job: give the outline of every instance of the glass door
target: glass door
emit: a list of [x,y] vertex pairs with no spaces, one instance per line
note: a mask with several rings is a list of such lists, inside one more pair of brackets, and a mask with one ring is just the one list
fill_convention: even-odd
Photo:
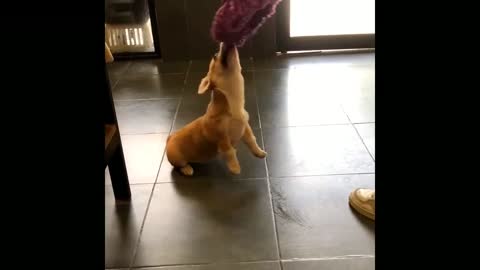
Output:
[[375,0],[285,0],[278,6],[277,25],[277,40],[280,51],[298,50],[352,49],[363,48],[375,48]]

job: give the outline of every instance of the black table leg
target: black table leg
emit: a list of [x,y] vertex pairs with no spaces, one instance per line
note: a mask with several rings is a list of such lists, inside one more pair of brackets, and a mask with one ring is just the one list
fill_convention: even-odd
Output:
[[108,166],[112,183],[114,194],[116,200],[131,200],[131,195],[130,186],[128,178],[122,146],[123,145],[119,144],[113,154],[109,162]]
[[111,91],[108,73],[105,64],[105,81],[104,85],[105,93],[105,99],[106,103],[105,105],[106,111],[104,116],[105,124],[114,125],[114,134],[109,146],[106,146],[106,151],[105,155],[106,161],[110,174],[114,195],[116,200],[120,200],[129,201],[131,198],[131,194],[130,187],[121,140],[118,127],[113,99]]

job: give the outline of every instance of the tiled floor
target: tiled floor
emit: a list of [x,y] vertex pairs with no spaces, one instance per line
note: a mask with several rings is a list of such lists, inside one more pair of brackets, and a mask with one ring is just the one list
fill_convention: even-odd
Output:
[[230,176],[223,162],[217,161],[195,167],[194,178],[179,176],[164,157],[165,140],[169,134],[205,112],[208,96],[196,95],[196,87],[208,68],[208,61],[191,61],[171,63],[149,60],[113,63],[109,68],[129,177],[131,182],[133,199],[130,205],[115,205],[107,171],[106,176],[106,269],[218,270],[285,270],[308,269],[360,270],[375,269],[375,224],[356,214],[348,205],[348,193],[358,187],[375,187],[375,53],[365,54],[292,56],[266,60],[243,59],[246,88],[246,107],[251,116],[251,123],[259,143],[269,153],[266,160],[256,159],[242,143],[237,149],[242,171],[238,176]]

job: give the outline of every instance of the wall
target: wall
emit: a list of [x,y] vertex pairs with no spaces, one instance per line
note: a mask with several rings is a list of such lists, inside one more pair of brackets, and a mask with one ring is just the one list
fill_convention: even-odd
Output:
[[[209,58],[214,54],[218,46],[212,39],[210,35],[210,29],[213,18],[216,11],[221,4],[221,0],[154,0],[156,9],[161,53],[164,60],[204,59]],[[276,51],[275,34],[275,17],[271,17],[262,27],[256,35],[241,48],[240,53],[242,57],[265,57],[274,55]]]

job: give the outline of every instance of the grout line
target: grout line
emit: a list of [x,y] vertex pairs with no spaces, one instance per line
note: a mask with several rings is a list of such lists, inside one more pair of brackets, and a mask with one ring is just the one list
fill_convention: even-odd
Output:
[[[322,174],[299,175],[274,176],[270,176],[269,180],[281,180],[298,178],[319,177],[343,176],[368,175],[375,175],[375,172],[361,172],[357,173],[344,173]],[[233,178],[227,180],[230,182],[256,181],[268,180],[267,177],[252,177],[250,178]],[[131,183],[131,185],[151,185],[170,184],[174,181],[164,181],[160,182],[158,181],[153,183],[144,182],[136,183]],[[214,181],[221,181],[225,178],[219,177],[209,178]],[[111,186],[109,183],[104,186]]]
[[[166,147],[165,147],[163,151],[163,153],[155,179],[155,181],[153,184],[152,190],[148,201],[147,206],[142,222],[133,254],[129,264],[129,268],[132,269],[135,261],[140,243],[141,238],[146,220],[153,195],[157,182],[158,177],[160,173],[161,167],[162,164],[165,157]],[[188,64],[187,70],[185,74],[184,85],[182,89],[182,95],[179,100],[177,106],[176,111],[174,115],[170,129],[169,134],[171,134],[179,109],[183,99],[183,92],[185,88],[185,84],[191,65],[191,61],[189,61],[189,66]]]
[[137,266],[130,268],[133,269],[153,269],[158,268],[160,269],[168,267],[183,267],[208,266],[232,264],[232,265],[239,264],[244,264],[265,263],[271,263],[280,262],[280,260],[253,260],[251,261],[237,261],[227,262],[229,261],[221,262],[216,262],[196,263],[174,264],[157,265],[149,266]]
[[[226,182],[224,181],[231,182],[239,182],[254,181],[258,181],[267,180],[267,178],[265,177],[242,178],[232,178],[226,179],[225,177],[219,176],[217,177],[205,176],[203,177],[198,177],[197,179],[200,181],[206,180],[213,181]],[[171,184],[175,182],[173,181],[166,181],[158,182],[158,180],[156,184]]]
[[321,177],[338,176],[343,176],[362,175],[374,175],[377,173],[373,172],[362,172],[360,173],[343,173],[325,174],[321,174],[301,175],[297,175],[277,176],[271,176],[270,179],[277,179],[296,178],[317,177]]
[[323,124],[305,125],[301,125],[283,126],[268,126],[264,127],[264,129],[268,129],[293,128],[297,128],[312,127],[316,127],[335,126],[347,126],[352,124],[349,122],[346,123],[335,123]]
[[120,136],[133,136],[150,135],[154,135],[165,134],[169,134],[169,132],[168,131],[164,131],[158,132],[154,131],[154,132],[137,133],[121,133]]
[[[274,71],[285,71],[292,70],[300,68],[298,67],[305,68],[311,66],[314,68],[316,68],[312,66],[319,65],[332,65],[332,63],[317,63],[311,62],[313,63],[287,63],[288,66],[284,67],[267,67],[256,69],[255,73],[256,72],[263,73],[263,72]],[[373,67],[375,66],[374,62],[373,64],[366,64],[368,63],[362,64],[349,64],[345,64],[349,66],[348,67],[356,68],[357,67]]]
[[[303,69],[303,68],[307,68],[308,66],[321,65],[332,65],[328,63],[321,64],[321,63],[297,64],[293,64],[292,62],[289,67],[285,67],[267,68],[261,68],[255,71],[261,73],[271,71],[286,71],[299,69],[299,67]],[[347,63],[348,67],[354,67],[352,68],[359,67],[372,67],[376,64],[358,64],[348,65]],[[315,69],[315,67],[312,67],[312,69]]]
[[122,136],[134,136],[151,135],[164,135],[170,133],[167,131],[163,131],[165,132],[155,132],[139,133],[125,133],[119,134]]
[[[116,79],[113,85],[111,83],[111,87],[112,95],[113,97],[113,93],[115,88],[121,79],[122,78],[116,78]],[[110,80],[110,75],[109,78]]]
[[[308,125],[304,125],[286,126],[271,126],[263,127],[263,129],[279,129],[298,128],[305,128],[324,127],[345,126],[351,126],[352,124],[354,125],[357,123],[337,123],[335,124],[326,124]],[[372,123],[367,123],[370,124],[374,124],[374,122]]]
[[[279,180],[299,178],[316,177],[342,176],[368,175],[374,175],[377,173],[373,172],[361,172],[359,173],[347,173],[325,174],[320,174],[302,175],[298,175],[276,176],[270,176],[270,180]],[[235,182],[240,181],[238,182],[247,181],[255,181],[268,180],[267,177],[254,177],[252,178],[236,178],[228,179],[228,181]],[[151,183],[146,182],[134,183],[129,184],[131,185],[151,185],[170,184],[174,182],[172,181],[166,181],[158,182],[159,181]],[[216,181],[220,181],[224,178],[220,177],[217,177],[210,179]],[[110,183],[105,185],[111,187]]]
[[161,72],[159,73],[132,73],[124,74],[123,76],[119,77],[118,81],[122,80],[125,81],[136,81],[143,80],[151,78],[152,79],[156,78],[161,79],[165,79],[165,77],[169,77],[183,75],[186,73],[182,72],[172,72],[164,73],[166,72]]
[[[178,97],[172,97],[158,98],[154,98],[138,99],[117,99],[113,101],[115,102],[119,102],[136,101],[140,101],[161,100],[166,100],[179,99],[180,97],[180,96]],[[183,90],[182,91],[183,93]]]
[[129,79],[138,78],[142,78],[158,76],[169,75],[181,75],[186,73],[184,72],[167,72],[157,71],[160,73],[154,73],[156,72],[150,73],[145,73],[141,72],[134,74],[136,73],[132,73],[126,74],[127,75],[123,78]]
[[375,255],[369,254],[354,254],[350,255],[344,255],[329,257],[308,258],[295,258],[280,260],[283,262],[290,262],[309,261],[318,261],[337,260],[341,260],[356,259],[375,258]]
[[[354,254],[350,255],[344,255],[329,257],[302,258],[295,258],[272,260],[263,260],[243,261],[221,262],[192,263],[176,264],[153,265],[147,266],[134,266],[129,269],[160,269],[172,267],[187,267],[204,266],[227,265],[247,264],[266,263],[279,263],[281,266],[283,262],[294,262],[317,261],[339,260],[360,259],[375,259],[376,256],[372,254]],[[119,268],[106,268],[106,270],[112,269],[117,269]],[[121,269],[125,268],[120,268]]]
[[360,139],[365,148],[375,164],[375,159],[374,157],[368,148],[364,140],[360,134],[358,130],[355,125],[357,124],[355,123],[353,123],[350,118],[349,116],[342,107],[342,109],[346,115],[351,125],[354,129],[357,135]]
[[[129,60],[127,66],[124,71],[120,73],[116,79],[115,83],[113,84],[115,85],[111,85],[111,88],[112,94],[114,89],[118,83],[122,78],[122,75],[126,73],[132,64],[131,60],[130,62]],[[109,73],[109,75],[109,80],[111,77]]]
[[[134,186],[149,185],[153,185],[154,183],[141,182],[139,183],[130,183],[130,186]],[[111,187],[111,184],[107,184],[104,186],[108,187],[107,186]]]
[[372,122],[366,121],[368,122],[351,122],[355,125],[370,124],[374,124],[377,122]]
[[356,132],[366,149],[369,154],[374,162],[375,162],[375,158],[367,146],[364,140],[358,130],[355,126],[355,124],[352,124],[352,125]]
[[[278,230],[276,224],[276,218],[274,208],[273,199],[270,182],[270,178],[268,166],[267,161],[268,155],[268,151],[266,150],[266,146],[264,138],[261,119],[256,86],[256,76],[255,65],[256,64],[252,63],[252,67],[253,73],[252,71],[253,88],[254,92],[258,118],[259,124],[260,135],[263,149],[267,152],[267,156],[264,158],[264,162],[266,173],[266,178],[267,186],[269,197],[270,205],[272,210],[271,215],[272,213],[273,228],[274,228],[278,259],[281,259],[281,253],[279,241],[279,235]],[[280,270],[283,270],[283,265],[280,261]]]
[[140,242],[141,237],[145,223],[147,214],[149,209],[155,187],[155,184],[153,184],[152,187],[145,212],[137,238],[133,253],[128,267],[131,268],[135,260],[138,249]]
[[176,99],[180,98],[180,95],[176,96],[178,97],[174,96],[169,97],[153,98],[148,98],[130,99],[114,99],[115,102],[119,102],[134,101],[150,101],[163,100],[167,100]]

